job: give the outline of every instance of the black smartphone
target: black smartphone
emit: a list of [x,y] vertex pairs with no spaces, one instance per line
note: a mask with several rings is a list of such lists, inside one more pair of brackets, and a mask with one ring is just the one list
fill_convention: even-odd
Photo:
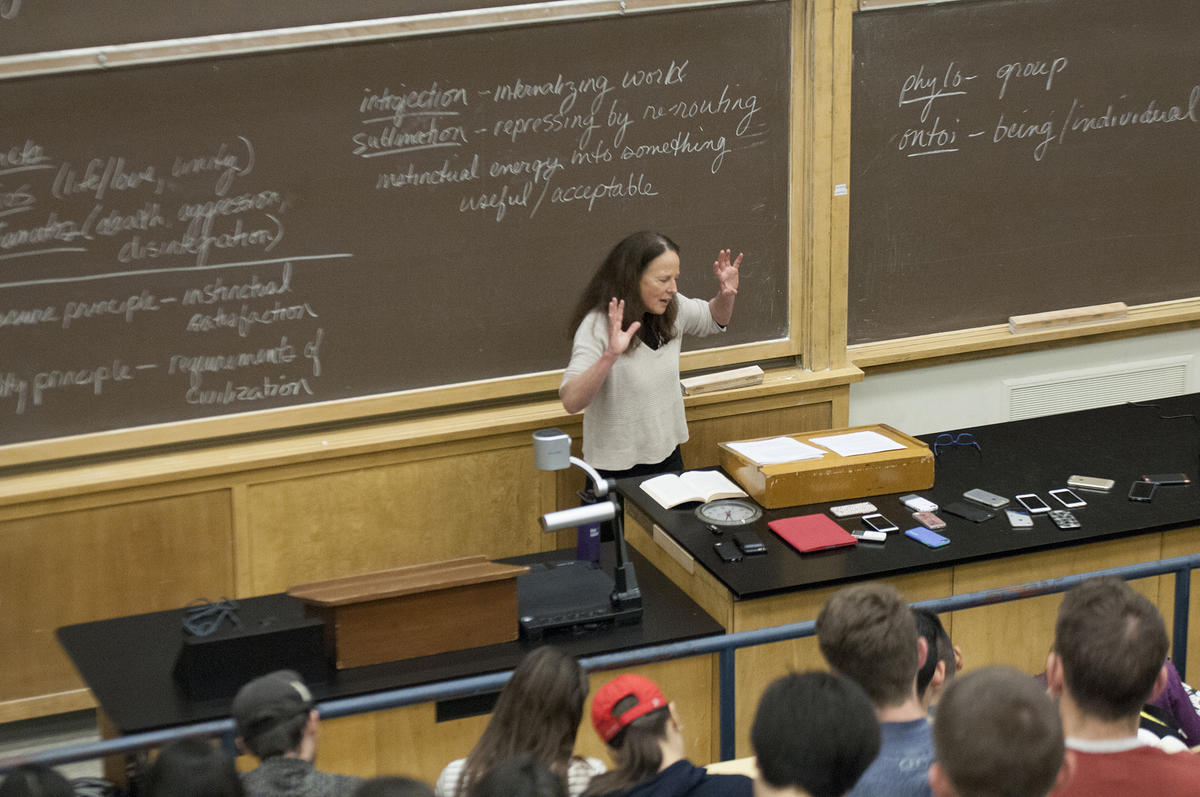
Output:
[[744,558],[741,552],[731,541],[721,541],[714,543],[713,548],[723,562],[731,563],[740,561]]
[[1158,483],[1149,481],[1137,480],[1132,482],[1128,495],[1129,500],[1143,502],[1151,502],[1158,486]]
[[763,554],[767,552],[764,544],[761,540],[754,532],[747,530],[741,530],[733,533],[733,540],[737,547],[743,554],[748,555]]
[[942,507],[943,511],[972,521],[978,523],[988,520],[994,517],[994,513],[977,506],[970,505],[964,502],[953,502]]
[[1159,473],[1153,474],[1143,475],[1143,480],[1160,485],[1185,485],[1190,483],[1190,479],[1185,473]]

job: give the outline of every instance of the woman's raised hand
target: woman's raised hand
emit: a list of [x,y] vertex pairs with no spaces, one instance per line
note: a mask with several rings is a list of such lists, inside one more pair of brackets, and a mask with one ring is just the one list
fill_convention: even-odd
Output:
[[735,259],[731,261],[731,250],[724,249],[719,251],[718,258],[714,261],[713,268],[716,276],[720,283],[720,294],[732,295],[737,293],[740,271],[740,267],[743,257],[743,253],[739,253]]
[[633,337],[641,326],[641,321],[636,321],[631,324],[628,329],[623,329],[625,301],[613,297],[608,305],[609,337],[608,350],[617,356],[624,353]]

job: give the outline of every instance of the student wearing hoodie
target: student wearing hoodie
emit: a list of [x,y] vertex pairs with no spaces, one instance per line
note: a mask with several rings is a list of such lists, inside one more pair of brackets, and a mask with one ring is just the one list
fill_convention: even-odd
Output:
[[708,774],[703,768],[696,766],[686,759],[680,721],[674,703],[668,702],[656,684],[637,674],[625,674],[606,684],[597,691],[592,706],[592,720],[597,733],[605,741],[616,768],[593,778],[583,797],[737,797],[752,797],[753,787],[751,779],[741,775]]

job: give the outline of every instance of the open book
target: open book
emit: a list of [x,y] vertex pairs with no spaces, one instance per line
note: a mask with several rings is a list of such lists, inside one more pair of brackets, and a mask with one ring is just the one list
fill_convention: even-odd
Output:
[[719,471],[688,471],[681,475],[665,474],[645,480],[640,485],[643,490],[665,508],[671,508],[680,504],[690,502],[704,502],[724,498],[749,497],[745,491]]

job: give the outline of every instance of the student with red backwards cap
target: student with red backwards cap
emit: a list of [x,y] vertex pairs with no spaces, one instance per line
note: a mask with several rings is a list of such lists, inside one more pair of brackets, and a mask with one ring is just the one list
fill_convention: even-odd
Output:
[[752,779],[739,775],[709,774],[686,759],[681,725],[674,703],[669,703],[654,682],[635,674],[625,674],[606,684],[596,693],[592,706],[592,720],[597,733],[606,743],[617,768],[593,778],[583,797],[626,795],[632,797],[751,797],[753,793]]

